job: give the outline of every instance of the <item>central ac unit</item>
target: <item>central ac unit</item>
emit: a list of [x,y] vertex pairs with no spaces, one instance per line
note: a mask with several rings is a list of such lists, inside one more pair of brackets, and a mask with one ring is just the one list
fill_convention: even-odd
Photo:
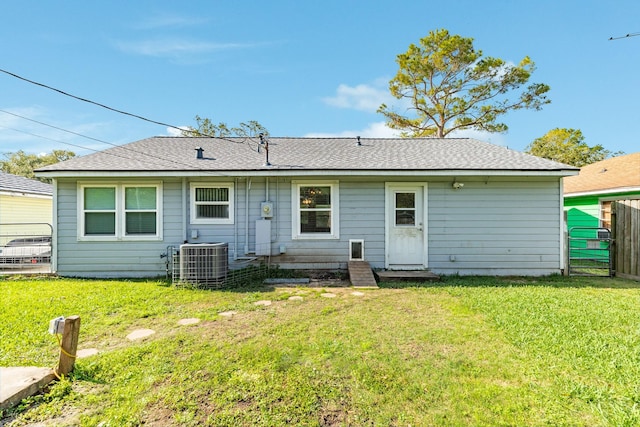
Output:
[[198,285],[205,285],[220,284],[226,279],[228,271],[228,243],[199,243],[197,244],[184,244],[180,246],[180,281],[187,282]]

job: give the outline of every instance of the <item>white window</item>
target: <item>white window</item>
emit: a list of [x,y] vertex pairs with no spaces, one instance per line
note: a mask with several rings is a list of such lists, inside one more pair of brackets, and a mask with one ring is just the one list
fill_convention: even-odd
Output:
[[234,188],[232,183],[191,183],[191,216],[191,224],[234,224]]
[[162,221],[160,209],[162,194],[162,187],[160,183],[152,184],[80,184],[78,190],[78,239],[83,240],[162,240]]
[[339,225],[338,221],[339,213],[339,187],[337,181],[301,182],[295,180],[292,184],[292,203],[293,221],[292,238],[297,239],[339,239]]

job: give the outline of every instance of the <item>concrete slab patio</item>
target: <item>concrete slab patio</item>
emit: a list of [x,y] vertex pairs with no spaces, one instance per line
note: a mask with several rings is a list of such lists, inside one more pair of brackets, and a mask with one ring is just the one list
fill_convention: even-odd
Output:
[[12,407],[19,403],[24,398],[34,395],[56,378],[53,370],[49,368],[31,367],[0,367],[0,409],[7,409]]

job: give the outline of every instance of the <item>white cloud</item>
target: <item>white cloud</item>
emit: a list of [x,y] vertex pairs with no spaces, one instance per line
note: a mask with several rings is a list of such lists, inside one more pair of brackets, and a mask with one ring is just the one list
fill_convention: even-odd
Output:
[[[167,135],[175,137],[179,137],[182,136],[182,131],[175,128],[167,127],[169,128],[166,128]],[[184,130],[188,130],[189,128],[189,126],[177,126],[181,129]]]
[[125,52],[147,56],[160,57],[176,57],[193,54],[197,55],[210,52],[226,50],[254,48],[259,45],[254,43],[225,43],[207,42],[176,38],[169,38],[165,39],[153,39],[138,41],[123,41],[115,43],[116,47]]
[[375,112],[381,104],[385,103],[390,104],[394,99],[386,88],[382,88],[379,79],[374,85],[362,84],[355,86],[349,86],[345,84],[340,84],[336,91],[336,95],[332,97],[326,97],[322,100],[328,105],[339,108],[352,109],[369,112]]
[[[374,122],[362,129],[358,130],[347,130],[335,133],[310,133],[305,135],[305,137],[353,137],[358,136],[370,138],[395,138],[400,137],[400,131],[389,128],[385,122]],[[465,129],[467,130],[454,131],[446,137],[451,138],[470,138],[503,146],[508,146],[506,135],[495,133],[491,133],[484,131]]]
[[457,130],[449,134],[447,137],[452,138],[470,138],[502,146],[507,146],[507,140],[504,134],[496,133],[492,133],[484,131],[471,129],[466,129],[462,130]]
[[385,122],[375,122],[360,130],[347,130],[336,133],[310,133],[304,136],[309,137],[353,137],[358,136],[372,138],[386,138],[399,137],[399,132],[386,126]]
[[168,28],[196,26],[206,23],[209,20],[199,17],[189,17],[170,14],[156,14],[156,15],[148,17],[136,24],[134,28],[142,30],[149,30],[161,28]]

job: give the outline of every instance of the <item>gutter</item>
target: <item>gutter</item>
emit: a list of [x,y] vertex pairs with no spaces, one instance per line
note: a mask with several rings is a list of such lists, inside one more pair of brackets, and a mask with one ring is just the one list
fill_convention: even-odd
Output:
[[527,170],[462,169],[422,170],[409,169],[399,170],[363,170],[329,169],[316,170],[302,169],[279,169],[273,167],[270,169],[211,171],[194,170],[184,171],[64,171],[38,172],[37,176],[57,178],[139,178],[162,177],[260,177],[287,176],[311,176],[311,177],[332,175],[347,176],[401,176],[414,177],[419,176],[423,177],[460,176],[539,176],[562,177],[578,175],[579,169]]

